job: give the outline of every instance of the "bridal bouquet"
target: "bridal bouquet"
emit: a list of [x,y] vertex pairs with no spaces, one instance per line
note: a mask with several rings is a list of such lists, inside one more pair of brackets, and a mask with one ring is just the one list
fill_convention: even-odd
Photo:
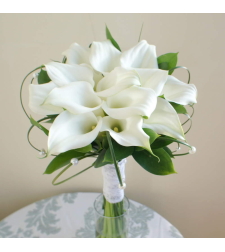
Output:
[[[129,156],[133,156],[136,162],[147,171],[156,175],[166,175],[176,173],[171,158],[195,152],[195,148],[187,143],[185,135],[191,128],[191,121],[194,111],[193,106],[196,102],[197,92],[195,85],[190,84],[190,73],[188,69],[177,65],[177,53],[169,53],[156,57],[156,46],[148,44],[145,40],[140,41],[132,48],[123,52],[106,26],[106,40],[102,42],[93,42],[86,48],[76,43],[72,44],[63,54],[63,62],[53,61],[36,68],[27,75],[22,83],[20,95],[22,107],[32,125],[28,132],[28,140],[32,147],[39,151],[41,158],[54,157],[46,169],[44,174],[50,174],[62,168],[58,175],[53,180],[53,184],[58,185],[74,177],[92,167],[96,168],[103,167],[104,187],[103,191],[104,197],[103,211],[105,216],[112,217],[118,216],[124,213],[123,204],[123,191],[125,187],[124,160]],[[45,116],[37,121],[25,111],[22,101],[22,90],[25,79],[34,72],[29,89],[29,107],[34,113]],[[81,160],[88,157],[95,157],[94,161],[91,165],[80,172],[62,181],[58,181],[59,177],[73,165],[77,164]],[[36,148],[30,141],[29,134],[35,126],[44,132],[47,136],[47,149]],[[187,84],[171,75],[179,68],[186,69],[189,76]],[[190,148],[186,153],[176,154],[182,144]],[[173,143],[178,143],[178,148],[173,152],[168,146]],[[187,115],[187,120],[181,124],[179,114]],[[190,126],[185,133],[182,126],[189,122]],[[187,106],[193,110],[190,116],[187,111]],[[43,126],[43,123],[48,123],[51,127]]]

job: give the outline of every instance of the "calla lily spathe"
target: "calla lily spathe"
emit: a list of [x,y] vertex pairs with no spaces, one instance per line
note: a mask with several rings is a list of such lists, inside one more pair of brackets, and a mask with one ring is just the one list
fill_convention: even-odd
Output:
[[103,102],[102,107],[107,114],[112,117],[116,119],[122,119],[127,118],[133,116],[149,117],[156,107],[157,99],[156,93],[152,89],[148,88],[145,88],[134,86],[131,87],[126,89],[114,95],[109,97]]
[[157,58],[156,53],[156,47],[153,45],[149,45],[146,40],[141,40],[137,45],[121,54],[120,61],[121,66],[127,68],[131,67],[134,68],[158,68]]
[[102,124],[102,117],[97,117],[91,112],[83,114],[77,115],[72,114],[68,111],[64,111],[56,118],[49,131],[48,142],[48,155],[54,154],[56,155],[63,152],[73,149],[81,148],[88,145],[95,140],[101,128]]
[[149,141],[149,137],[142,129],[142,127],[143,119],[139,116],[130,117],[126,119],[118,120],[107,116],[103,118],[103,119],[101,131],[108,131],[113,139],[118,143],[121,145],[126,146],[140,146],[150,151],[151,151]]
[[162,98],[158,97],[157,100],[157,105],[154,111],[151,115],[149,119],[144,120],[143,124],[143,128],[149,128],[155,131],[156,133],[165,135],[173,137],[177,139],[185,140],[185,138],[183,130],[178,116],[177,113],[171,104],[166,100]]
[[172,76],[168,76],[167,82],[166,83],[162,91],[162,93],[167,100],[173,102],[183,105],[194,104],[192,103],[197,103],[197,89],[194,84],[187,84],[178,80],[178,79]]
[[51,62],[45,65],[48,74],[51,80],[58,86],[63,86],[76,81],[85,81],[89,83],[93,86],[94,86],[93,73],[92,68],[86,65],[72,65],[54,62]]
[[[76,110],[77,114],[77,108],[71,109],[71,103],[85,107],[85,103],[88,106],[93,108],[95,103],[97,109],[101,103],[101,100],[94,94],[93,87],[94,86],[93,73],[91,67],[77,65],[73,66],[59,63],[55,62],[50,63],[45,65],[48,74],[52,81],[49,83],[39,85],[31,84],[29,88],[30,95],[29,96],[29,106],[32,111],[36,113],[43,115],[61,113],[67,106],[72,111]],[[84,93],[90,94],[93,101],[87,102],[88,97]],[[69,95],[69,90],[76,93],[74,98],[71,93]],[[79,83],[76,85],[81,87],[81,89],[77,89],[75,83]],[[62,94],[60,94],[59,88],[62,88]],[[80,82],[85,83],[84,85],[79,85]],[[78,97],[78,93],[82,95],[82,97]],[[86,112],[93,110],[94,109],[90,109],[85,111]],[[71,87],[71,83],[75,84]],[[84,113],[83,109],[80,113]],[[78,103],[75,102],[79,99]]]
[[157,96],[159,96],[160,95],[167,80],[168,76],[168,71],[157,69],[147,69],[135,68],[134,70],[136,71],[140,79],[141,85],[142,87],[146,88],[150,88],[154,90]]
[[47,104],[59,107],[61,107],[69,111],[74,114],[81,114],[89,112],[97,109],[101,107],[102,100],[96,95],[91,85],[87,82],[81,81],[77,81],[79,82],[73,82],[67,85],[61,87],[57,87],[52,90],[48,95],[47,99],[45,100],[44,105]]
[[30,84],[29,87],[29,108],[35,113],[43,115],[54,114],[61,113],[63,110],[63,108],[51,105],[52,104],[47,104],[43,105],[44,102],[46,98],[53,89],[57,87],[53,82],[48,82],[50,83],[40,85]]
[[67,50],[62,53],[62,55],[66,56],[67,60],[67,64],[72,65],[86,64],[90,64],[89,57],[90,50],[83,47],[76,43],[73,43]]
[[104,74],[113,70],[116,66],[121,66],[125,68],[158,68],[157,62],[156,51],[155,46],[149,44],[144,40],[140,42],[135,46],[129,50],[122,53],[112,45],[112,44],[109,40],[101,42],[93,42],[91,47],[90,58],[90,62],[94,69]]
[[141,85],[139,78],[135,70],[129,70],[119,67],[118,67],[106,75],[103,79],[100,80],[96,87],[96,94],[101,97],[108,97],[114,95],[119,92],[125,89],[134,85],[138,85],[137,86]]
[[91,46],[90,56],[89,57],[90,63],[95,70],[104,74],[108,72],[111,72],[115,67],[120,66],[120,58],[121,52],[113,46],[111,42],[108,39],[107,41],[99,42],[93,42]]

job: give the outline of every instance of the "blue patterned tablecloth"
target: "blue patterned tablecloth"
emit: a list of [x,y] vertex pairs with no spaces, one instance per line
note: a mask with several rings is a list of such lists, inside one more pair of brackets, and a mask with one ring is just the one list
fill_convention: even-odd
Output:
[[[78,193],[68,193],[62,194],[36,202],[21,209],[0,221],[0,237],[3,238],[60,238],[72,237],[77,238],[91,238],[95,236],[93,203],[98,194],[99,193],[86,193],[80,192]],[[178,230],[165,219],[153,210],[137,202],[130,200],[130,231],[129,238],[182,238],[182,236]]]

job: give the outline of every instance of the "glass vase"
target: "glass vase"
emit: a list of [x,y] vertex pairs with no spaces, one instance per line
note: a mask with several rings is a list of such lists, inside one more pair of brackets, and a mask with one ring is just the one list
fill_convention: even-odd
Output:
[[107,201],[103,194],[100,194],[96,199],[94,203],[95,215],[95,237],[98,238],[126,238],[128,237],[129,225],[129,209],[130,205],[129,201],[125,196],[122,201],[117,203],[111,203]]
[[124,195],[124,190],[126,186],[125,181],[125,170],[126,158],[118,162],[118,167],[122,181],[122,186],[119,181],[117,173],[114,164],[107,164],[102,167],[103,183],[103,194],[97,197],[94,203],[95,215],[95,223],[96,237],[101,238],[125,238],[128,236],[129,214],[129,201]]

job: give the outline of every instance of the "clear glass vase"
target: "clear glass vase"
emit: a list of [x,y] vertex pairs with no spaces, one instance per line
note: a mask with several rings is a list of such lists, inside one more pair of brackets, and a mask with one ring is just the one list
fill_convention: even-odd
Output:
[[117,203],[109,203],[105,198],[103,194],[100,194],[96,199],[94,203],[95,215],[95,230],[96,238],[126,238],[128,237],[129,225],[129,209],[130,205],[129,201],[125,196],[124,198],[121,202]]

